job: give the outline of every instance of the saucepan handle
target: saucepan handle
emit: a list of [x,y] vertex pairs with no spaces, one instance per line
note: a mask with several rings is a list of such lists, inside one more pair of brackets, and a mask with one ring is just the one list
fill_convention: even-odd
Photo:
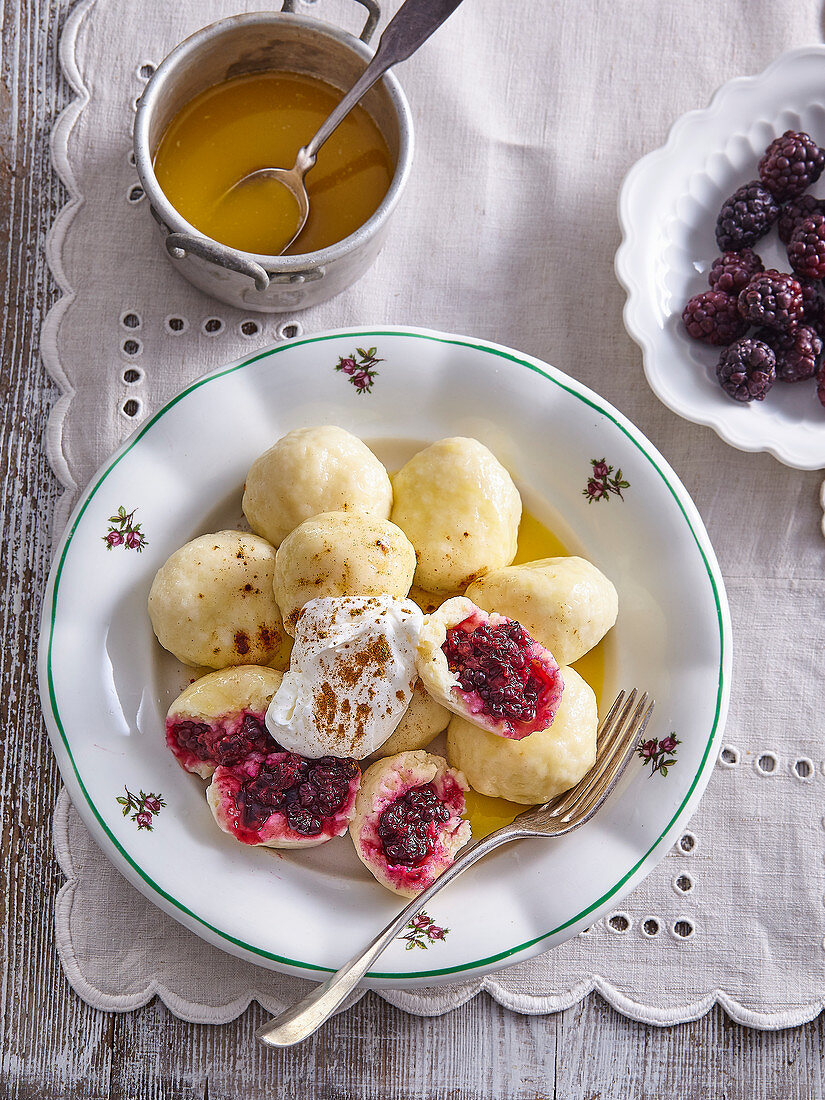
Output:
[[173,233],[165,236],[165,246],[171,258],[175,260],[181,260],[187,255],[194,255],[203,260],[247,276],[254,281],[256,289],[260,292],[265,291],[270,283],[270,277],[261,265],[254,261],[242,258],[226,247],[206,238],[182,233]]
[[[367,17],[362,30],[359,36],[361,41],[368,44],[373,34],[381,15],[380,7],[376,0],[355,0],[367,9]],[[286,13],[295,13],[295,0],[283,0],[281,12]]]

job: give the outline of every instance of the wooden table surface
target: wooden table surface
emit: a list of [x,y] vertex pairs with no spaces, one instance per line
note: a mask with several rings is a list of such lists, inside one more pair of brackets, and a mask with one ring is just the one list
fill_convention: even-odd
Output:
[[0,1100],[19,1098],[228,1098],[298,1097],[307,1100],[422,1098],[429,1100],[628,1097],[786,1100],[824,1097],[825,1027],[822,1017],[806,1026],[777,1033],[759,1033],[731,1023],[719,1008],[695,1022],[664,1030],[627,1021],[595,995],[556,1016],[526,1017],[509,1012],[484,995],[443,1018],[422,1019],[394,1010],[373,993],[299,1049],[275,1054],[257,1049],[252,1036],[264,1013],[256,1005],[231,1024],[215,1027],[189,1025],[174,1018],[158,1000],[130,1015],[105,1014],[89,1008],[69,989],[53,946],[53,906],[62,878],[52,852],[49,826],[60,781],[41,718],[36,679],[39,608],[50,562],[51,515],[58,488],[45,456],[46,419],[60,394],[45,375],[38,352],[41,320],[57,294],[45,261],[45,234],[66,196],[49,163],[48,134],[69,93],[57,63],[59,33],[73,0],[0,0],[0,253],[2,257],[2,313],[0,317],[0,601],[4,643],[0,651],[0,695],[3,735],[0,745],[0,957]]

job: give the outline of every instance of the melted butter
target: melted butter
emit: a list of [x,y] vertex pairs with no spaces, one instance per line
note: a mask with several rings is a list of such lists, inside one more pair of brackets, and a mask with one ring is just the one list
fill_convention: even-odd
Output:
[[[500,798],[495,798],[483,795],[471,789],[466,794],[466,815],[470,822],[474,839],[481,839],[497,829],[512,822],[517,815],[528,807]],[[524,511],[519,529],[517,552],[513,564],[520,564],[545,558],[569,555],[569,550],[554,534],[529,513]],[[604,681],[605,662],[604,642],[600,642],[572,666],[593,689],[600,704]]]
[[[159,184],[173,206],[191,224],[212,239],[243,251],[276,256],[297,227],[297,205],[285,186],[271,179],[244,185],[225,198],[230,188],[248,173],[264,167],[292,168],[299,148],[308,142],[343,94],[315,77],[282,72],[263,72],[237,77],[204,90],[180,110],[163,135],[153,163]],[[392,157],[378,127],[363,107],[356,105],[320,150],[315,165],[305,179],[311,212],[304,230],[285,254],[294,255],[317,251],[345,238],[370,219],[387,192],[394,172]]]

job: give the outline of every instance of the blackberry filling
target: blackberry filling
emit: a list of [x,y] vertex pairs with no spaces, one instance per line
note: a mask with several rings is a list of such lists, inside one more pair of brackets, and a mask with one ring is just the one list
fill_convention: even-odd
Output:
[[438,826],[449,821],[451,815],[449,810],[436,794],[431,783],[412,788],[397,799],[381,813],[377,829],[387,863],[413,867],[421,863],[433,852],[438,836]]
[[169,732],[179,748],[192,753],[199,760],[225,766],[237,764],[248,757],[252,752],[269,753],[278,751],[278,746],[269,734],[261,718],[247,712],[230,734],[220,723],[212,726],[205,723],[187,720],[172,723]]
[[528,723],[535,719],[540,698],[545,689],[554,683],[540,662],[533,659],[532,638],[517,621],[510,621],[495,627],[485,622],[468,632],[465,628],[467,621],[448,629],[443,649],[450,670],[456,677],[463,690],[476,693],[483,701],[486,712],[492,717]]
[[317,760],[309,760],[292,753],[282,753],[277,760],[269,760],[263,763],[256,777],[243,783],[236,799],[243,828],[258,831],[273,813],[282,813],[290,828],[304,836],[316,836],[322,831],[324,819],[333,816],[342,808],[348,797],[351,780],[358,774],[359,768],[354,760],[347,758],[324,757]]

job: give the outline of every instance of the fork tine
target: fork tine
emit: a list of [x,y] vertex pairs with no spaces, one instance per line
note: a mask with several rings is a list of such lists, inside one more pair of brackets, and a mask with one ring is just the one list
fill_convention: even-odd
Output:
[[611,760],[619,741],[623,742],[622,731],[632,709],[637,693],[634,687],[623,706],[624,692],[620,692],[609,711],[597,733],[597,757],[592,769],[577,786],[550,801],[546,806],[559,816],[563,816],[581,801],[600,780],[605,768]]
[[581,819],[581,824],[593,814],[612,791],[635,752],[636,748],[653,712],[655,700],[648,700],[646,693],[640,701],[622,738],[620,748],[613,756],[602,772],[599,783],[590,789],[580,800],[576,810],[576,817]]

